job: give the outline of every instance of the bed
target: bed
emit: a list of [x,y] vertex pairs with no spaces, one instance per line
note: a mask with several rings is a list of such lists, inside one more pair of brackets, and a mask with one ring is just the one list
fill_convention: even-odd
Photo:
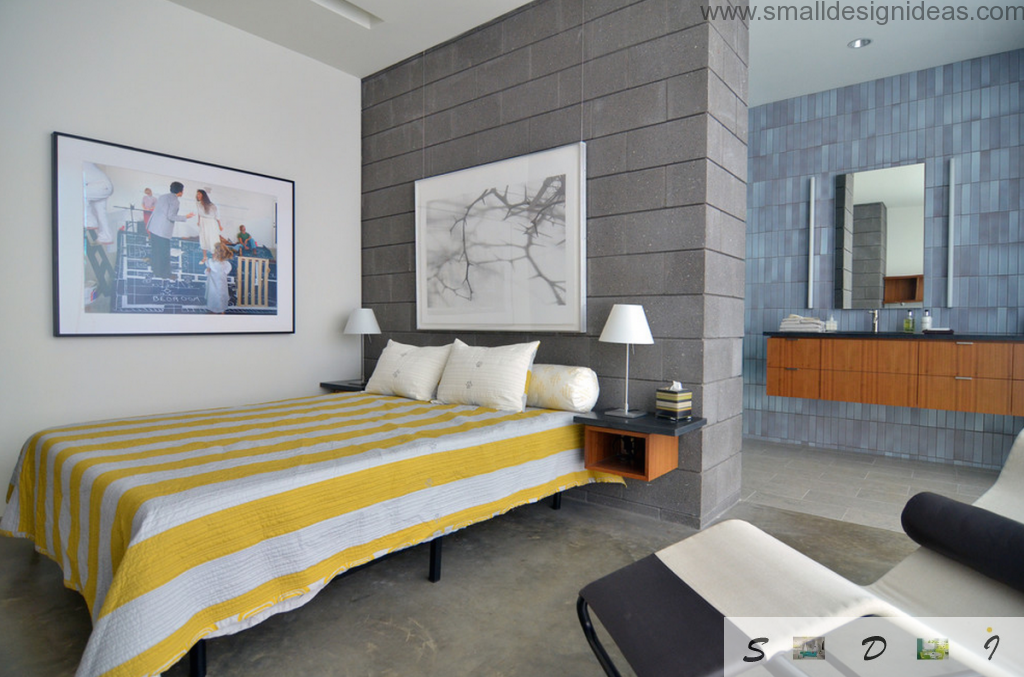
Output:
[[574,486],[622,478],[583,469],[583,427],[572,423],[574,412],[532,408],[518,413],[465,404],[440,404],[369,393],[336,393],[246,406],[69,425],[41,431],[26,441],[12,479],[0,533],[27,538],[63,568],[65,585],[82,593],[92,616],[93,629],[77,673],[78,677],[154,675],[168,669],[202,639],[238,632],[305,603],[337,575],[378,557],[434,538]]

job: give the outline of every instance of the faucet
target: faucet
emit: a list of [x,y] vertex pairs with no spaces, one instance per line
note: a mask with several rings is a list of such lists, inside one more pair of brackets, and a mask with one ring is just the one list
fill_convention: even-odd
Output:
[[876,309],[874,310],[869,310],[868,312],[872,318],[872,332],[877,334],[878,330],[878,315],[879,311]]

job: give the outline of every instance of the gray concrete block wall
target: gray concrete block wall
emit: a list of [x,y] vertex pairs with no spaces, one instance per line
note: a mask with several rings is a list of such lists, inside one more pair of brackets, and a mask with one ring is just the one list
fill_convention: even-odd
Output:
[[851,309],[880,309],[883,303],[887,244],[887,209],[885,203],[874,203],[853,206],[853,301]]
[[[743,268],[746,208],[747,79],[747,26],[737,23],[703,21],[698,0],[540,0],[363,81],[363,302],[375,310],[385,334],[368,342],[366,371],[370,373],[388,337],[420,345],[449,343],[456,336],[471,344],[490,345],[540,339],[538,361],[588,365],[598,372],[602,390],[598,410],[622,405],[625,346],[597,341],[613,303],[639,303],[645,306],[656,344],[635,347],[630,359],[630,405],[653,410],[655,387],[677,379],[694,391],[696,411],[708,419],[708,426],[680,441],[681,469],[648,484],[632,481],[625,487],[594,486],[576,492],[582,498],[697,526],[705,524],[737,501],[742,404]],[[420,332],[415,329],[414,182],[418,179],[582,140],[587,142],[588,329],[582,334],[520,334],[489,332]]]
[[[1015,435],[1024,427],[1023,418],[770,397],[765,394],[765,330],[775,330],[784,316],[795,312],[825,319],[834,314],[840,330],[870,330],[870,316],[863,310],[833,310],[835,247],[836,174],[924,162],[925,166],[925,306],[931,310],[935,327],[950,327],[961,333],[1024,333],[1024,222],[1021,218],[1021,85],[1024,50],[1016,50],[768,104],[749,110],[750,125],[744,359],[744,430],[750,436],[874,454],[988,468],[1001,468]],[[953,307],[946,306],[947,257],[948,159],[958,161]],[[808,258],[807,221],[808,177],[816,177],[815,308],[806,309]],[[880,331],[901,331],[905,311],[884,308],[880,314]]]
[[853,198],[855,177],[850,174],[843,174],[835,177],[835,207],[834,211],[835,239],[833,261],[834,288],[835,292],[832,299],[835,308],[853,308],[853,249],[854,235]]

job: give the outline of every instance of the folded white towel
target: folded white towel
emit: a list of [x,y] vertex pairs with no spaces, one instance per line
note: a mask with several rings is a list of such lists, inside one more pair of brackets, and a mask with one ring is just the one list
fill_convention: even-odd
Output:
[[824,324],[824,321],[818,318],[798,315],[794,314],[791,314],[782,320],[784,322],[800,322],[818,324]]
[[781,320],[779,330],[784,331],[825,332],[825,322],[817,318],[792,314]]
[[811,325],[807,324],[803,325],[788,325],[782,324],[779,329],[780,332],[796,332],[819,333],[824,333],[825,331],[824,326]]

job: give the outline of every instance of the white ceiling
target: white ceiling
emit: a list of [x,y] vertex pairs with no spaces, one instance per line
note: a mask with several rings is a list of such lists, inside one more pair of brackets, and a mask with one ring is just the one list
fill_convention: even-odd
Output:
[[[892,21],[880,26],[881,21],[768,21],[761,19],[750,23],[749,105],[753,107],[768,102],[1024,47],[1022,21]],[[528,3],[520,0],[170,0],[178,4],[244,30],[360,78],[376,72]],[[327,8],[334,4],[353,5],[381,21],[355,22]],[[838,5],[836,0],[776,0],[778,5],[819,8]],[[843,5],[876,9],[885,3],[866,0],[842,0]],[[859,36],[874,40],[868,48],[853,51],[845,45]],[[884,5],[902,8],[924,4],[919,1],[893,0]],[[967,7],[972,12],[983,3],[979,0],[959,0],[955,5]],[[769,6],[765,3],[752,2],[761,13]]]
[[170,0],[178,4],[305,55],[345,72],[361,78],[386,68],[528,3],[523,0],[348,0],[344,5],[354,5],[381,20],[369,29],[326,8],[339,0],[177,0]]

